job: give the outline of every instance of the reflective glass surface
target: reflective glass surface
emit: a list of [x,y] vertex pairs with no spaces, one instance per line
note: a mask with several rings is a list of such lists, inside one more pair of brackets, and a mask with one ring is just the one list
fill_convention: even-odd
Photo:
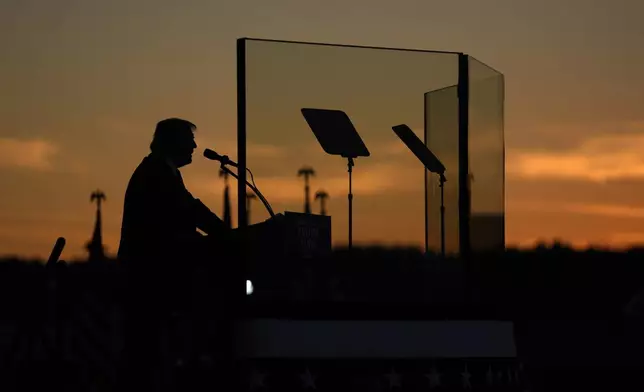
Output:
[[470,56],[468,60],[469,70],[469,124],[468,131],[469,169],[471,204],[470,227],[471,250],[474,252],[503,250],[505,245],[505,227],[504,223],[505,213],[504,180],[504,75]]

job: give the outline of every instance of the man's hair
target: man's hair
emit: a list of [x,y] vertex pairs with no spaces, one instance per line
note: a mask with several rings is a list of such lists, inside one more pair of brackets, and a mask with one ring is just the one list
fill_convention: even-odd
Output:
[[158,122],[154,134],[153,139],[150,145],[150,150],[153,152],[166,153],[171,151],[176,142],[186,135],[188,132],[193,133],[196,129],[196,125],[189,121],[178,118],[168,118]]

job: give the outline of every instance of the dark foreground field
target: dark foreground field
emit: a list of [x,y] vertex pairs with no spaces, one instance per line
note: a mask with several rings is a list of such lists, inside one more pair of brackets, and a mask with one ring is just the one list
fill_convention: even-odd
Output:
[[[254,283],[255,291],[237,312],[245,317],[268,317],[334,319],[493,319],[514,321],[519,360],[523,362],[534,390],[576,390],[593,386],[626,391],[644,384],[638,376],[644,369],[644,334],[637,304],[630,301],[644,286],[644,252],[635,250],[628,252],[575,251],[559,248],[481,255],[469,261],[432,259],[410,249],[363,248],[350,255],[345,251],[336,251],[332,258],[305,263],[271,261],[255,267],[246,274]],[[89,384],[102,386],[102,390],[111,390],[121,349],[123,282],[122,269],[113,261],[96,264],[70,264],[49,270],[41,263],[6,259],[0,266],[0,363],[2,374],[0,390],[13,390],[18,379],[25,385],[63,374],[69,386],[89,391]],[[206,313],[216,315],[217,300],[200,302]],[[59,369],[52,358],[66,365]],[[201,275],[200,284],[210,284]]]

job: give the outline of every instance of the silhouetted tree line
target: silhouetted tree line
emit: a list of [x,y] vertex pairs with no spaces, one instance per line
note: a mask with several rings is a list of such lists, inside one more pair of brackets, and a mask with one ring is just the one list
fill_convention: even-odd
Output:
[[[444,260],[412,248],[371,247],[335,250],[330,258],[319,260],[265,260],[264,267],[248,271],[256,290],[249,298],[248,311],[262,313],[299,312],[302,317],[356,317],[356,303],[367,318],[400,317],[445,319],[452,318],[501,319],[515,320],[523,352],[543,367],[547,357],[571,343],[571,337],[585,336],[608,351],[610,337],[629,336],[623,316],[624,307],[636,293],[644,288],[644,249],[617,252],[596,250],[578,251],[557,244],[528,251],[508,250],[502,253],[476,255],[467,263],[454,257]],[[26,376],[24,369],[54,372],[46,364],[56,345],[51,338],[42,338],[59,323],[58,329],[69,331],[56,339],[66,340],[67,354],[62,354],[67,365],[57,374],[69,376],[68,387],[83,389],[90,384],[102,384],[109,390],[119,358],[120,340],[120,307],[123,302],[123,272],[117,262],[109,259],[102,263],[67,263],[48,268],[39,260],[7,259],[0,263],[0,322],[4,331],[0,345],[0,368],[16,377]],[[568,333],[550,331],[548,342],[539,340],[553,323],[569,325]],[[1,380],[8,384],[9,377]]]
[[[644,248],[636,248],[626,251],[593,250],[579,251],[556,244],[531,250],[517,250],[509,249],[502,253],[476,255],[468,264],[457,258],[440,259],[436,256],[424,254],[416,248],[354,247],[352,252],[341,248],[335,250],[330,258],[316,260],[262,260],[248,270],[248,278],[252,280],[255,288],[252,298],[279,299],[286,301],[323,301],[335,298],[348,302],[403,303],[434,303],[457,300],[519,313],[524,309],[552,313],[574,305],[576,312],[622,311],[616,304],[624,304],[644,283]],[[115,260],[108,259],[102,263],[70,263],[57,267],[64,276],[60,284],[69,290],[81,292],[88,290],[114,301],[118,301],[123,277],[121,269]],[[0,261],[0,288],[4,302],[11,298],[36,299],[47,289],[46,278],[48,274],[42,261],[10,258]],[[7,309],[15,305],[16,301],[9,301]]]

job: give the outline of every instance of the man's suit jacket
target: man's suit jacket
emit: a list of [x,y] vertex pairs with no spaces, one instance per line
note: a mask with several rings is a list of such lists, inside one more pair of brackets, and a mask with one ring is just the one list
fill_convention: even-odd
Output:
[[163,268],[163,264],[179,262],[195,257],[195,253],[204,241],[204,237],[197,232],[197,227],[212,237],[225,237],[229,230],[220,219],[186,189],[179,171],[173,168],[164,158],[149,154],[138,166],[130,179],[125,196],[121,235],[118,257],[128,267],[140,266],[144,268]]

